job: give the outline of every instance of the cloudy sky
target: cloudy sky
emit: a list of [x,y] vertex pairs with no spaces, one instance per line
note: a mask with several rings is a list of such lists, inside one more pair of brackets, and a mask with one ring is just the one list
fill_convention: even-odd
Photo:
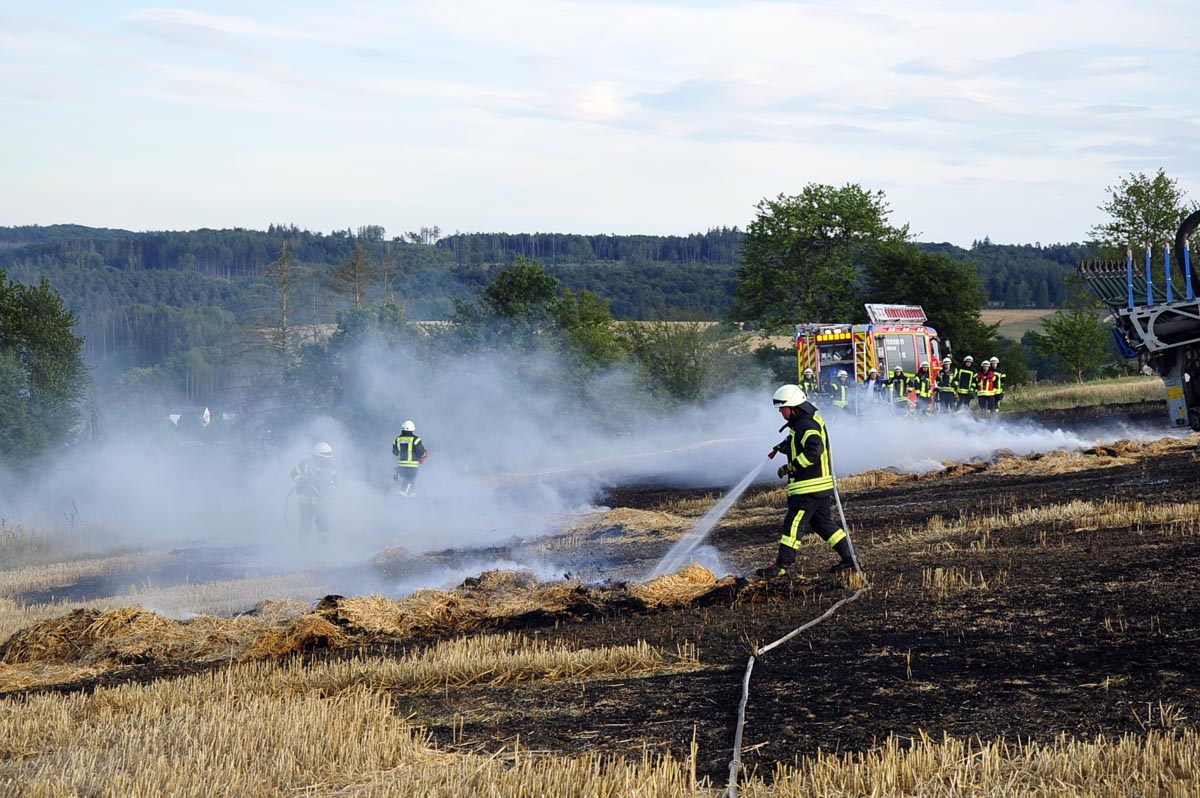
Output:
[[907,223],[920,241],[1076,242],[1105,217],[1096,207],[1123,175],[1165,168],[1194,199],[1200,199],[1200,131],[1197,127],[1200,51],[1189,34],[1200,14],[1193,1],[1040,0],[777,2],[550,0],[325,3],[308,0],[144,4],[118,1],[0,0],[0,225],[72,223],[145,230],[290,224],[320,232],[378,224],[394,235],[429,225],[453,231],[685,234],[751,222],[760,199],[799,192],[807,183],[856,184],[886,192],[896,224]]

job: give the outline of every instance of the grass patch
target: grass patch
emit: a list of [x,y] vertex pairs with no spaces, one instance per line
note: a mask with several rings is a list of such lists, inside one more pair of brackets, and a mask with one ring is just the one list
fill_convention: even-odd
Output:
[[1046,409],[1061,409],[1085,406],[1156,401],[1165,400],[1165,390],[1162,379],[1156,376],[1135,376],[1079,383],[1037,383],[1030,385],[1019,385],[1006,390],[1002,408],[1006,411],[1032,411]]

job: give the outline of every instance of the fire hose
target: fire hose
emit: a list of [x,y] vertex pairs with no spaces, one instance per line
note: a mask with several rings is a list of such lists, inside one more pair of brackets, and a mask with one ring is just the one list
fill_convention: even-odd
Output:
[[[745,712],[749,696],[750,679],[756,658],[761,656],[831,617],[843,606],[855,601],[863,594],[871,589],[871,585],[863,578],[863,585],[851,595],[838,601],[820,616],[801,625],[782,637],[769,644],[756,648],[748,660],[743,679],[742,695],[739,704],[732,759],[729,766],[729,779],[726,795],[730,798],[738,798],[737,779],[743,766],[741,758],[742,740],[745,721]],[[848,530],[835,476],[833,492],[843,530]],[[862,573],[856,550],[847,531],[847,537],[856,574],[862,577]]]

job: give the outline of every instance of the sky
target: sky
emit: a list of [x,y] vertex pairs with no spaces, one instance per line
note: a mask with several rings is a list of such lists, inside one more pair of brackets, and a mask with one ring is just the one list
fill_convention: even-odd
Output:
[[139,231],[291,225],[321,233],[381,224],[389,237],[437,225],[442,233],[473,232],[683,235],[751,223],[761,200],[799,193],[810,182],[884,191],[896,225],[907,224],[918,242],[1045,243],[1080,241],[1106,216],[1097,208],[1124,175],[1163,168],[1193,200],[1200,199],[1199,51],[1189,33],[1200,14],[1189,1],[1043,0],[777,2],[550,0],[325,3],[309,0],[183,3],[0,1],[0,225],[76,223]]

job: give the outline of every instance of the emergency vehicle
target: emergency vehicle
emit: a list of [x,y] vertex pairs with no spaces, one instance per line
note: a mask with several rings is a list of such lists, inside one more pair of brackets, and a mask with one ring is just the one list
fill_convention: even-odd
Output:
[[838,370],[846,370],[856,382],[864,381],[870,368],[876,368],[881,378],[887,378],[896,366],[900,366],[907,376],[915,375],[920,366],[927,365],[931,382],[935,382],[941,366],[938,335],[935,329],[924,324],[927,319],[922,306],[881,304],[865,304],[870,323],[864,324],[828,324],[812,323],[796,325],[796,341],[798,372],[802,380],[805,369],[811,368],[820,384],[824,386],[836,380]]

